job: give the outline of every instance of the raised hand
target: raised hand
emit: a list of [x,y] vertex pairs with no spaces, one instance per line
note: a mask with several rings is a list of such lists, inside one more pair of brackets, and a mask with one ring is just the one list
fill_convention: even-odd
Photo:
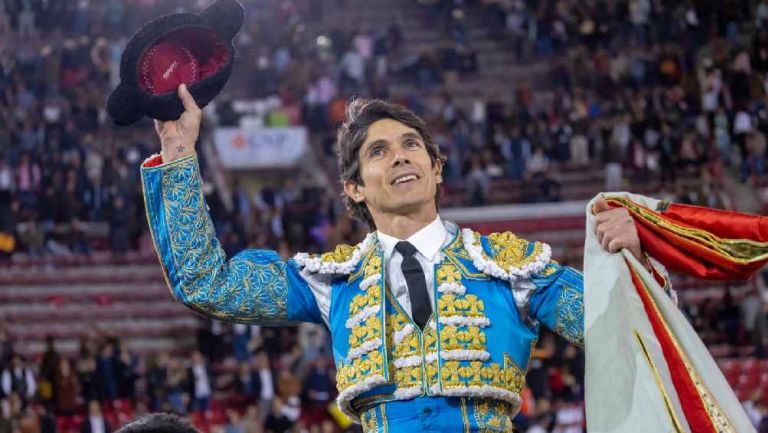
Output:
[[181,84],[178,89],[178,93],[185,110],[178,120],[164,121],[155,120],[155,128],[161,142],[161,154],[164,163],[171,162],[189,155],[195,152],[195,144],[198,138],[202,119],[202,111],[197,105],[194,99],[185,84]]

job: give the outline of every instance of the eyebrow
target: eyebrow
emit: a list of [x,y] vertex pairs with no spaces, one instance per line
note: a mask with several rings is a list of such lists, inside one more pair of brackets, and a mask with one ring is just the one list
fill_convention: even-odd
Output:
[[[400,135],[400,140],[414,139],[418,140],[423,141],[422,137],[418,133],[412,132],[406,132]],[[374,147],[378,145],[385,144],[387,143],[387,140],[379,139],[374,141],[370,142],[365,146],[363,150],[367,152]]]

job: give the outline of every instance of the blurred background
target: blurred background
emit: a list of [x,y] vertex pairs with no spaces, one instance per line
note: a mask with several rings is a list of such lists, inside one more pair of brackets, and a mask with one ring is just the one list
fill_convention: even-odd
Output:
[[[203,134],[198,146],[208,202],[220,240],[228,256],[244,248],[275,248],[285,259],[300,251],[318,252],[361,239],[367,229],[349,218],[342,206],[333,146],[335,129],[351,96],[378,97],[401,103],[425,118],[448,160],[441,200],[442,217],[484,232],[511,230],[523,238],[550,242],[557,261],[581,268],[585,202],[600,191],[625,190],[680,202],[757,213],[768,211],[768,177],[765,173],[768,88],[768,0],[246,0],[246,23],[236,39],[238,61],[225,91],[205,109]],[[326,329],[312,325],[283,328],[233,325],[205,319],[174,303],[166,287],[147,230],[139,177],[139,163],[160,148],[151,120],[126,128],[112,127],[104,110],[107,95],[118,84],[119,60],[127,39],[149,20],[165,13],[202,10],[205,0],[0,0],[0,432],[108,432],[145,412],[168,411],[185,415],[206,433],[359,432],[333,410],[335,372]],[[702,282],[673,274],[680,305],[717,360],[760,432],[768,432],[768,299],[765,272],[748,282]],[[543,331],[528,373],[523,409],[515,421],[518,432],[584,433],[582,351]]]

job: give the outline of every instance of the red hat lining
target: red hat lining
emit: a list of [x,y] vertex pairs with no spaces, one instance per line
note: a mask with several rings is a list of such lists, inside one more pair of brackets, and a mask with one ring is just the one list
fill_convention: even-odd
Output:
[[185,27],[168,33],[157,40],[142,53],[138,66],[138,84],[141,89],[153,95],[160,95],[175,92],[179,85],[183,83],[190,85],[206,79],[222,69],[229,62],[231,54],[227,44],[213,29],[202,27]]

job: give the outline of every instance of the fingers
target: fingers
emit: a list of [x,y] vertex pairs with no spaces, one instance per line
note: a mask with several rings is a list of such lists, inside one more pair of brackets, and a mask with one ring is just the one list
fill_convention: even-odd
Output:
[[597,230],[598,242],[604,250],[613,253],[620,251],[622,248],[630,246],[624,233],[616,233],[615,229],[611,230],[610,228],[600,227]]
[[606,200],[601,197],[594,202],[592,209],[593,214],[598,214],[605,211],[610,210],[611,208]]
[[612,208],[597,214],[595,217],[595,233],[599,244],[607,251],[611,253],[615,253],[626,247],[631,251],[640,249],[640,243],[634,221],[626,209],[620,208]]
[[178,93],[186,112],[196,113],[200,112],[200,108],[197,105],[193,97],[185,84],[181,84],[178,89]]
[[609,208],[609,210],[605,210],[601,211],[595,215],[595,220],[598,224],[609,221],[613,222],[620,221],[620,217],[625,214],[625,209],[619,208]]

